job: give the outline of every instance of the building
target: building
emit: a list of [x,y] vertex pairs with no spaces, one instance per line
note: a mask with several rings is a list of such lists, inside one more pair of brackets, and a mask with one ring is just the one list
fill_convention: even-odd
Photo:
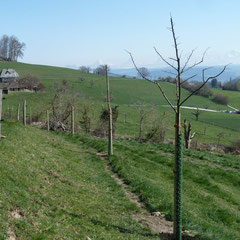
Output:
[[19,74],[13,69],[4,69],[1,71],[0,78],[0,83],[8,83],[16,81],[19,76]]

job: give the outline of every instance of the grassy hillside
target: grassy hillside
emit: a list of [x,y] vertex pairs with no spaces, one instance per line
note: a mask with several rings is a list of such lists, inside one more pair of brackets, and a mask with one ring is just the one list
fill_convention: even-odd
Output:
[[[239,206],[240,198],[240,191],[239,187],[240,179],[240,161],[239,157],[217,154],[212,154],[189,150],[184,152],[183,175],[183,218],[184,228],[193,230],[202,239],[206,239],[211,240],[216,239],[220,240],[239,239],[240,235],[240,231],[239,227],[240,221],[240,210]],[[172,146],[164,144],[145,144],[134,141],[128,141],[122,140],[114,142],[114,155],[111,160],[111,164],[114,171],[128,184],[132,191],[137,193],[150,211],[160,211],[166,214],[169,219],[173,220],[173,170],[174,150]],[[82,141],[87,145],[94,148],[98,151],[107,151],[107,145],[105,140],[84,138],[80,136],[80,141]]]
[[131,212],[137,211],[137,207],[128,201],[119,187],[104,169],[104,163],[96,156],[96,152],[76,141],[71,141],[69,136],[58,135],[31,127],[24,127],[20,124],[6,121],[3,125],[4,133],[8,137],[0,142],[0,177],[1,181],[0,188],[0,239],[4,240],[11,236],[15,239],[33,240],[48,239],[79,239],[83,240],[88,236],[92,239],[130,239],[135,240],[160,239],[155,235],[151,234],[149,230],[143,228],[131,218]]
[[[3,122],[3,134],[7,137],[0,142],[0,176],[1,180],[0,203],[0,226],[1,230],[0,239],[4,239],[11,234],[20,239],[85,239],[87,235],[93,239],[158,239],[160,238],[143,227],[131,218],[131,213],[139,210],[136,206],[128,201],[120,188],[114,181],[104,167],[105,162],[97,156],[95,152],[106,152],[107,148],[106,140],[85,136],[78,136],[72,137],[65,134],[50,133],[33,127],[25,127],[21,124],[13,122]],[[189,150],[184,152],[183,191],[183,215],[184,229],[192,230],[200,239],[215,240],[239,239],[240,210],[239,208],[240,194],[239,184],[240,180],[240,158],[221,154],[213,154]],[[131,191],[138,195],[149,211],[160,211],[165,214],[168,219],[172,221],[173,171],[173,146],[165,144],[141,143],[134,141],[119,140],[114,142],[114,154],[110,163],[114,171],[128,184]]]
[[[57,84],[63,79],[69,80],[69,90],[71,95],[76,97],[77,105],[76,110],[78,111],[76,115],[79,121],[81,114],[79,111],[83,102],[91,102],[94,107],[93,114],[93,123],[95,128],[98,120],[98,117],[102,104],[105,104],[105,98],[106,93],[104,77],[91,74],[82,73],[77,70],[55,67],[19,63],[1,62],[0,68],[14,68],[22,76],[28,73],[38,76],[46,86],[46,93],[12,93],[8,95],[3,106],[6,113],[8,107],[13,107],[15,112],[17,104],[27,98],[29,108],[34,112],[44,112],[48,107]],[[117,126],[117,134],[138,135],[138,130],[139,114],[137,104],[142,103],[147,111],[149,111],[148,118],[145,122],[144,133],[150,128],[154,120],[150,117],[153,113],[155,116],[161,116],[165,113],[166,120],[168,129],[173,129],[174,121],[174,117],[171,109],[163,106],[167,104],[162,96],[158,88],[152,84],[143,80],[111,77],[110,79],[111,91],[113,95],[113,104],[119,105],[119,120]],[[229,144],[233,140],[239,137],[240,125],[239,116],[219,113],[211,113],[203,112],[200,116],[197,122],[191,110],[182,110],[182,118],[192,122],[193,130],[197,132],[196,140],[207,142],[217,142],[219,133],[223,132],[225,137],[220,139],[220,143],[225,143]],[[209,99],[198,96],[195,96],[185,104],[188,106],[201,107],[207,107],[211,109],[226,109],[226,106],[214,103]],[[175,86],[168,83],[162,83],[162,85],[168,95],[170,100],[174,103],[175,95]],[[167,138],[173,139],[173,130],[167,131]],[[183,89],[183,97],[189,93]],[[127,123],[125,123],[125,115],[127,118]],[[80,81],[80,77],[85,80]]]

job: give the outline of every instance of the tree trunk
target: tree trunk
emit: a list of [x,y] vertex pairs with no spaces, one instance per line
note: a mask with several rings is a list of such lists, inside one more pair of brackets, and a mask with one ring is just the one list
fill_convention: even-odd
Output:
[[109,120],[108,135],[108,156],[114,155],[113,154],[113,144],[112,127],[112,112],[111,105],[110,100],[111,102],[110,95],[110,88],[109,83],[108,68],[106,64],[106,75],[107,91],[107,100],[109,116]]
[[2,136],[1,132],[1,128],[2,114],[2,89],[0,89],[0,141]]
[[182,144],[181,123],[181,119],[179,109],[177,109],[175,127],[175,154],[174,175],[174,236],[176,240],[181,240],[182,238],[182,186]]
[[31,108],[30,106],[29,113],[29,123],[31,126],[32,122],[32,115]]
[[139,132],[139,137],[138,138],[140,142],[142,139],[142,131],[143,119],[140,119]]
[[71,132],[73,136],[75,132],[75,125],[73,124],[75,124],[74,120],[75,122],[74,117],[75,117],[74,114],[75,114],[74,110],[74,106],[72,106],[71,119]]
[[26,100],[24,100],[23,109],[23,123],[25,127],[27,125],[26,118]]
[[20,104],[18,104],[17,111],[17,119],[19,122],[20,118]]
[[50,125],[49,114],[49,110],[46,111],[47,123],[47,131],[51,130],[50,129]]

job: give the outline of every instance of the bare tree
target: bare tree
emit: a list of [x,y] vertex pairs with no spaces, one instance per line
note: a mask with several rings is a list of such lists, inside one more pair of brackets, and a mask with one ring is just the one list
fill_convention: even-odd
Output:
[[12,35],[12,36],[3,35],[3,36],[0,41],[0,56],[1,60],[8,61],[17,61],[18,59],[23,57],[24,53],[23,54],[26,45],[22,41],[22,44],[18,39],[18,38]]
[[139,103],[138,105],[139,105],[138,109],[139,115],[139,133],[138,140],[140,141],[142,140],[143,128],[143,124],[146,119],[147,115],[148,115],[148,111],[144,108],[143,103]]
[[148,69],[144,67],[140,67],[142,68],[139,68],[139,70],[141,73],[142,74],[138,73],[138,77],[141,78],[143,78],[143,76],[146,77],[150,77],[151,74],[150,73]]
[[170,30],[172,34],[173,41],[175,53],[175,57],[168,58],[172,61],[170,61],[163,57],[159,51],[154,47],[155,51],[162,61],[166,63],[174,72],[176,80],[175,84],[176,88],[175,95],[176,93],[176,107],[173,103],[168,97],[162,87],[159,81],[152,81],[148,78],[141,74],[141,72],[135,63],[132,54],[128,52],[136,69],[142,78],[152,83],[156,84],[164,98],[175,113],[175,153],[174,176],[174,228],[173,226],[174,238],[177,240],[182,240],[182,143],[181,120],[181,106],[188,100],[197,92],[207,84],[210,80],[215,78],[221,75],[225,71],[226,65],[217,75],[208,77],[205,81],[204,77],[202,84],[185,98],[182,98],[182,84],[192,78],[194,76],[184,79],[182,75],[186,72],[202,63],[205,57],[206,51],[203,54],[202,58],[198,61],[192,64],[190,62],[195,50],[192,50],[185,62],[182,65],[182,59],[179,52],[179,48],[177,40],[175,33],[174,25],[172,17],[170,17]]
[[198,109],[197,109],[193,112],[191,113],[196,117],[196,121],[200,120],[199,119],[199,115],[201,114],[201,111]]
[[107,90],[107,101],[109,117],[109,121],[108,134],[108,156],[111,157],[109,156],[113,155],[113,127],[112,112],[111,103],[110,94],[110,90],[109,79],[108,72],[109,70],[107,65],[105,65],[106,80]]
[[81,115],[81,120],[79,122],[81,126],[87,134],[90,133],[91,129],[91,126],[92,120],[90,116],[90,112],[92,111],[92,105],[87,103],[84,103],[82,108],[81,109],[82,117]]
[[[105,77],[106,73],[106,66],[104,65],[100,65],[95,69],[94,68],[93,73],[99,75],[104,75]],[[109,65],[108,68],[108,74],[110,70],[110,69]]]
[[90,67],[86,66],[80,66],[79,69],[81,72],[90,73],[91,69]]

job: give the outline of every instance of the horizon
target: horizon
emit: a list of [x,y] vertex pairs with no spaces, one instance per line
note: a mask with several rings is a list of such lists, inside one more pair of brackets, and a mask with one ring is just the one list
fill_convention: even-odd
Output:
[[[134,68],[124,49],[131,51],[135,58],[138,66],[153,69],[165,67],[151,47],[156,46],[165,57],[171,57],[173,52],[171,34],[167,29],[171,12],[175,23],[175,30],[178,36],[184,59],[191,50],[197,47],[196,54],[194,60],[200,58],[205,49],[211,47],[202,66],[220,66],[229,63],[240,64],[240,49],[239,44],[240,36],[235,33],[240,21],[237,19],[240,2],[235,0],[230,3],[216,0],[209,2],[205,0],[200,2],[187,0],[179,2],[175,0],[170,3],[161,3],[156,0],[144,1],[140,3],[135,0],[130,2],[126,0],[113,2],[106,0],[99,2],[95,0],[90,1],[90,3],[80,2],[76,0],[60,1],[53,0],[50,3],[46,0],[37,3],[24,0],[20,3],[16,0],[2,3],[2,12],[0,19],[9,24],[3,25],[1,34],[14,35],[27,44],[23,59],[18,60],[27,63],[72,68],[76,68],[82,65],[94,67],[100,64],[108,64],[113,69]],[[7,10],[11,8],[11,15]]]

